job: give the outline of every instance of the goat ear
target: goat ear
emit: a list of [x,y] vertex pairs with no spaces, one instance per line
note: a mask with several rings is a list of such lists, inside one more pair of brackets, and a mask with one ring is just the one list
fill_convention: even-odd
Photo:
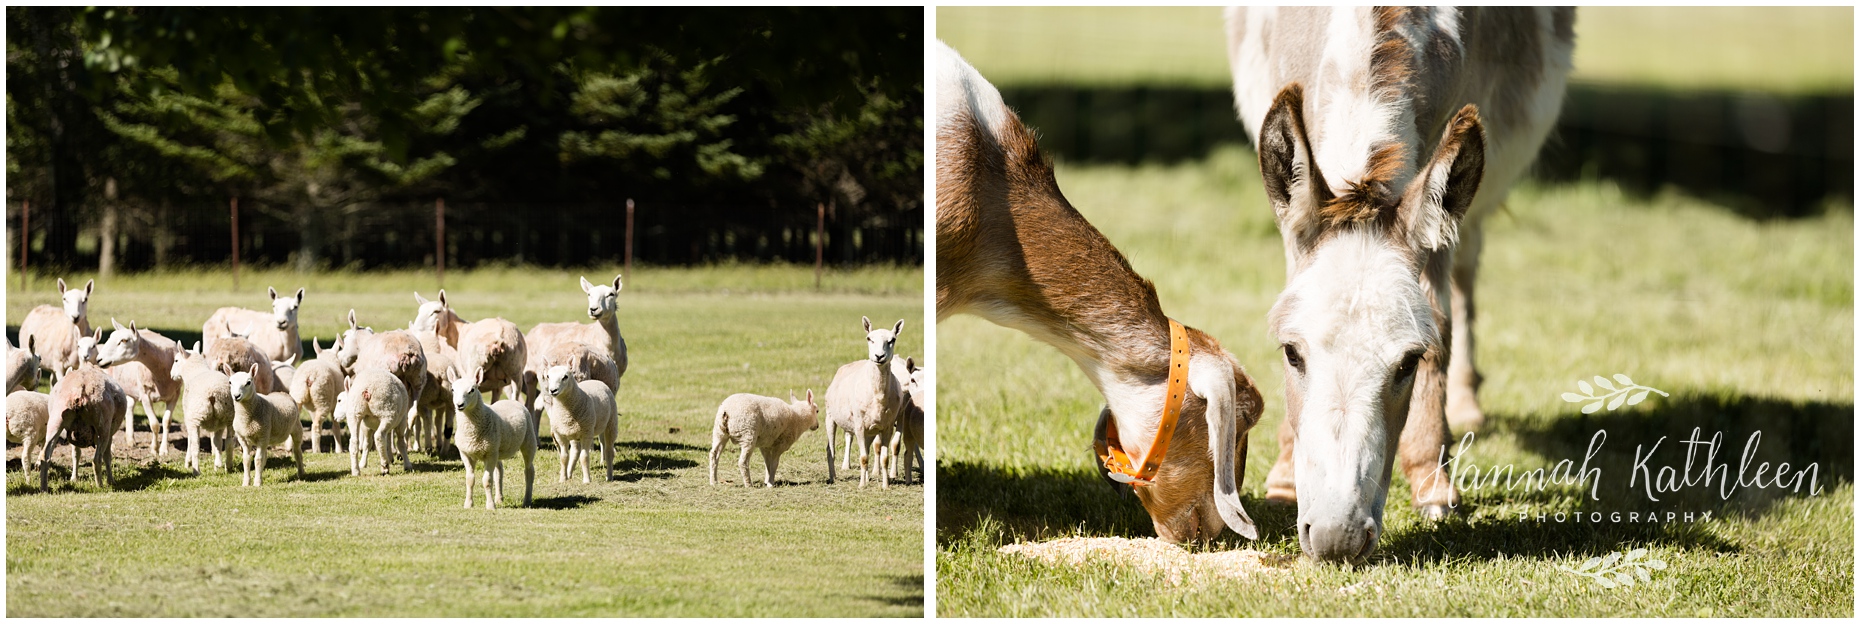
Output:
[[1456,242],[1458,225],[1470,207],[1482,181],[1485,152],[1483,126],[1476,106],[1469,104],[1461,109],[1448,124],[1443,137],[1424,171],[1409,185],[1400,207],[1400,220],[1410,247],[1417,250],[1438,251],[1446,249]]
[[1303,113],[1302,87],[1295,83],[1284,88],[1278,95],[1266,116],[1258,135],[1259,162],[1265,190],[1287,248],[1301,255],[1308,251],[1320,233],[1321,219],[1317,211],[1332,195],[1316,162],[1308,138]]
[[900,319],[894,326],[893,331],[894,337],[901,333],[902,329],[904,325],[904,319]]

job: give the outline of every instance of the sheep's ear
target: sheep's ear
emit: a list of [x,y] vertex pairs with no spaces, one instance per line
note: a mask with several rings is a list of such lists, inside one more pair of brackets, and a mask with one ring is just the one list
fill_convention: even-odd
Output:
[[296,294],[297,303],[301,304],[303,300],[305,293],[305,288],[300,287]]
[[299,357],[299,354],[294,354],[289,358],[281,363],[286,366],[294,366]]
[[485,371],[481,367],[476,373],[474,377],[473,384],[474,387],[481,386],[483,383]]
[[352,377],[343,377],[343,388],[345,392],[349,391],[352,386]]
[[324,349],[318,344],[318,339],[314,336],[312,340],[313,351],[316,355],[320,357]]
[[907,372],[914,373],[917,369],[913,358],[907,357],[905,360],[905,364]]
[[230,377],[233,373],[230,367],[227,363],[221,363],[218,368],[224,374]]
[[814,405],[814,394],[810,388],[806,392],[807,401],[810,405]]
[[869,333],[871,330],[871,325],[870,321],[868,317],[862,316],[862,324],[865,331]]
[[902,329],[904,325],[904,320],[900,319],[894,326],[893,331],[894,336],[901,334]]
[[202,346],[200,341],[196,340],[192,349],[192,352],[196,354],[200,354]]
[[37,357],[36,348],[36,336],[29,334],[24,342],[24,346],[27,351],[35,357]]
[[61,295],[66,292],[68,288],[65,282],[62,278],[58,278],[57,283],[57,289]]
[[580,286],[584,293],[592,290],[592,284],[585,279],[585,276],[580,278]]
[[103,339],[103,329],[100,327],[94,329],[93,336],[93,340],[97,342],[101,343]]
[[278,296],[277,292],[274,287],[268,287],[268,295],[271,300],[277,300]]
[[796,396],[792,389],[791,389],[789,393],[790,395],[790,401],[791,403],[797,401]]
[[87,284],[85,289],[85,293],[87,297],[93,292],[94,288],[94,279],[92,279],[87,281]]
[[111,322],[114,329],[118,331],[121,331],[125,329],[114,317],[111,317]]
[[347,321],[352,330],[358,328],[358,325],[355,312],[352,308],[348,314]]
[[132,335],[135,335],[139,333],[139,331],[136,325],[135,321],[132,320],[129,326],[129,330]]
[[416,301],[418,305],[423,305],[429,302],[416,291],[414,293]]
[[612,283],[613,287],[615,291],[619,291],[623,289],[622,279],[622,275],[617,275],[614,279]]
[[438,294],[438,299],[443,309],[449,309],[449,304],[447,303],[447,299],[445,291],[441,289]]

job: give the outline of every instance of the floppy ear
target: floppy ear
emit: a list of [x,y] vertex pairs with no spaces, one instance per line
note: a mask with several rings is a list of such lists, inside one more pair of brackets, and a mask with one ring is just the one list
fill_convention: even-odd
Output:
[[585,279],[585,276],[580,278],[580,286],[584,293],[590,291],[592,288],[592,284]]
[[862,324],[865,331],[869,333],[871,330],[871,325],[870,321],[868,317],[862,316]]
[[305,295],[305,288],[301,287],[296,294],[296,299],[300,305]]
[[904,324],[904,320],[900,319],[894,326],[893,331],[894,337],[901,333]]
[[1308,251],[1321,232],[1318,209],[1333,197],[1316,163],[1307,135],[1303,114],[1302,86],[1294,82],[1278,94],[1261,127],[1258,138],[1259,163],[1265,189],[1287,249],[1301,255]]
[[1461,109],[1448,124],[1443,137],[1424,171],[1410,185],[1400,206],[1400,220],[1410,247],[1417,250],[1441,251],[1457,242],[1457,228],[1478,191],[1483,175],[1485,144],[1482,123],[1476,106],[1469,104]]

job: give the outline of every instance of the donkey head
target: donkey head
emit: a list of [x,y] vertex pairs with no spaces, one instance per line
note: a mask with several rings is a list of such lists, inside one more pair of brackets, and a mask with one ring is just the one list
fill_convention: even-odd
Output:
[[72,323],[82,322],[86,318],[88,299],[94,289],[94,280],[89,280],[83,289],[69,289],[63,279],[59,278],[56,283],[61,296],[64,312]]
[[287,331],[297,323],[298,311],[306,291],[301,287],[294,297],[286,297],[280,298],[275,288],[268,287],[268,291],[271,298],[276,329],[280,331]]
[[596,285],[589,282],[583,276],[580,280],[581,287],[588,298],[588,314],[591,319],[598,321],[617,310],[617,293],[623,288],[621,276],[615,276],[611,286],[604,284]]
[[868,353],[869,359],[880,366],[882,370],[887,369],[894,354],[896,338],[901,331],[904,322],[901,318],[891,330],[883,328],[873,329],[870,319],[862,316],[863,326],[867,333]]
[[1341,195],[1328,186],[1307,137],[1301,88],[1294,83],[1278,95],[1259,133],[1259,156],[1264,185],[1286,247],[1289,282],[1270,312],[1270,331],[1281,344],[1286,378],[1288,425],[1295,427],[1294,465],[1298,506],[1298,532],[1303,551],[1323,560],[1357,560],[1374,550],[1382,530],[1382,516],[1400,435],[1413,400],[1440,389],[1429,383],[1417,392],[1417,370],[1444,370],[1446,322],[1443,309],[1446,272],[1459,223],[1476,193],[1483,172],[1485,135],[1475,106],[1464,106],[1447,124],[1434,154],[1398,193],[1392,181],[1405,166],[1398,150],[1382,148],[1370,159],[1365,180],[1347,182]]

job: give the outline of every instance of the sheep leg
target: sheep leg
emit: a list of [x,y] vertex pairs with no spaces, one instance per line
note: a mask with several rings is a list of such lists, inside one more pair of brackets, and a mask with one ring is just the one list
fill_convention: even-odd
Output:
[[881,432],[875,436],[873,443],[874,450],[878,457],[877,471],[882,490],[889,488],[889,475],[886,470],[886,466],[892,463],[895,459],[891,454],[889,446],[885,442],[886,436]]
[[724,445],[725,435],[721,429],[713,430],[712,443],[709,454],[709,481],[710,485],[717,485],[717,470],[718,464]]
[[[852,431],[852,435],[861,441],[858,446],[859,454],[860,486],[862,488],[866,487],[869,478],[870,458],[868,457],[869,445],[864,442],[868,439],[865,431],[861,428],[855,427]],[[850,448],[847,455],[850,459]]]
[[45,490],[48,486],[48,475],[52,462],[52,454],[55,447],[55,441],[61,430],[62,422],[62,413],[54,412],[50,418],[41,453],[42,457],[39,466],[41,480],[40,489]]
[[124,429],[125,437],[130,447],[134,446],[133,426],[134,422],[133,411],[136,402],[133,400],[126,401],[124,423]]
[[850,460],[855,443],[854,439],[855,435],[848,429],[846,436],[844,452],[842,453],[840,470],[850,470]]
[[565,444],[561,436],[552,434],[552,439],[558,456],[559,470],[559,482],[566,482],[569,477],[569,469],[570,459],[569,448]]
[[322,453],[321,439],[323,418],[315,409],[310,409],[310,430],[311,451],[318,454]]
[[[159,427],[157,416],[150,400],[146,397],[142,399],[142,404],[149,426],[151,438],[151,451],[155,453],[159,461],[161,457],[162,445],[165,431]],[[132,428],[132,424],[126,423],[126,428]],[[129,445],[133,448],[133,440],[129,440]],[[132,409],[125,412],[133,412]]]
[[352,425],[349,429],[351,441],[349,448],[349,454],[351,466],[351,476],[359,476],[360,472],[360,467],[364,465],[365,457],[363,454],[363,446],[360,441],[360,435],[361,427]]
[[581,469],[584,484],[591,483],[590,472],[591,455],[590,450],[593,441],[590,439],[583,439],[572,442],[576,447],[577,456]]
[[253,484],[254,487],[262,486],[262,477],[268,458],[269,444],[260,443],[256,445],[255,458],[256,456]]
[[465,496],[463,504],[463,509],[469,509],[472,507],[473,469],[471,458],[462,451],[460,455],[465,471]]
[[495,509],[497,504],[501,504],[501,460],[491,456],[487,461],[487,466],[483,477],[485,481],[484,485],[487,511]]
[[167,451],[171,450],[173,445],[168,435],[173,409],[173,402],[164,402],[161,421],[160,438],[161,448],[160,453],[163,457]]
[[750,487],[751,484],[748,465],[749,460],[754,450],[753,444],[743,444],[737,464],[741,473],[743,487]]
[[380,475],[388,475],[393,457],[392,432],[393,427],[391,422],[384,418],[375,430],[373,438],[375,452],[382,459]]
[[249,448],[246,444],[245,440],[240,439],[240,454],[242,462],[242,487],[251,485],[250,481],[251,463],[251,453]]
[[525,485],[524,506],[529,507],[532,501],[532,495],[534,479],[534,449],[530,448],[525,448],[523,452]]
[[289,442],[297,468],[297,476],[300,481],[306,478],[306,474],[304,464],[302,442],[301,437],[302,433],[301,424],[293,421],[289,426],[297,427],[295,431],[290,437]]
[[824,437],[826,441],[827,461],[827,467],[828,471],[827,484],[833,483],[835,479],[834,464],[834,448],[837,440],[836,425],[832,419],[828,418],[826,424],[826,434]]
[[188,440],[188,446],[183,466],[190,469],[196,477],[200,474],[199,465],[199,428],[197,424],[183,424]]
[[602,436],[602,455],[606,473],[606,480],[611,483],[614,479],[614,460],[616,452],[615,445],[617,426],[617,419],[610,418],[608,429]]
[[408,431],[404,429],[397,432],[400,457],[403,463],[403,472],[411,472],[411,466],[410,453],[408,449]]
[[766,468],[765,479],[765,486],[770,488],[774,487],[775,475],[779,459],[779,454],[771,452],[771,449],[764,448],[762,454]]

